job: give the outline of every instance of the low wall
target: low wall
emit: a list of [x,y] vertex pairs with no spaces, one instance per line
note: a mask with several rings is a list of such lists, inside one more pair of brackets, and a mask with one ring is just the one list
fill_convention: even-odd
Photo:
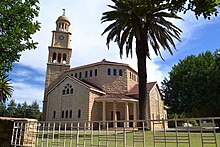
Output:
[[[35,119],[19,118],[2,117],[0,117],[0,147],[10,147],[12,142],[10,141],[12,141],[12,137],[14,125],[14,122],[26,122],[26,123],[30,122],[34,123],[32,122],[37,122],[37,120]],[[25,131],[23,132],[19,132],[19,134],[17,132],[17,135],[20,135],[23,137],[21,141],[20,139],[20,145],[24,145],[25,143],[25,141],[29,141],[31,139],[33,142],[33,138],[25,137],[28,135],[24,133],[26,132]],[[21,127],[20,130],[26,130],[27,126],[25,124],[22,129]],[[14,135],[14,136],[17,140],[17,136]],[[14,132],[15,134],[15,130],[14,128]]]

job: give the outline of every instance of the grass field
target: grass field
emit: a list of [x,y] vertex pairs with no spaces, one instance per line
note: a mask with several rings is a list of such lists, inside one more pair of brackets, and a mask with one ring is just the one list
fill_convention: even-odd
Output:
[[[49,146],[47,147],[56,146],[62,146],[71,147],[77,147],[76,143],[77,141],[79,147],[83,146],[90,147],[91,145],[96,146],[101,146],[105,147],[106,146],[113,147],[117,146],[118,147],[124,147],[124,143],[128,147],[141,147],[143,146],[143,142],[135,142],[144,135],[140,132],[136,132],[134,137],[134,133],[130,132],[126,132],[126,142],[124,133],[122,133],[118,132],[116,136],[114,131],[110,133],[106,139],[106,133],[104,132],[99,133],[97,132],[93,132],[92,136],[93,136],[91,140],[91,132],[80,132],[79,134],[69,133],[64,134],[64,132],[59,133],[55,131],[55,134],[50,134],[44,133],[43,137],[42,135],[38,136],[38,139],[37,146]],[[177,146],[176,140],[171,140],[175,138],[176,134],[175,132],[166,132],[167,140],[167,142],[173,142],[171,143],[166,143],[166,147],[189,147],[189,143],[187,138],[188,134],[185,132],[179,132],[178,135],[183,137],[179,137],[179,142],[186,142],[184,143],[178,143],[178,145]],[[190,143],[191,147],[202,147],[201,133],[194,133],[190,132]],[[145,134],[145,143],[146,147],[154,147],[153,134],[154,133],[150,131],[146,131]],[[217,141],[218,146],[220,146],[220,133],[216,133]],[[163,143],[156,143],[156,147],[165,147],[165,145],[164,140]],[[206,143],[205,147],[218,147],[214,144],[207,145]],[[165,134],[162,132],[157,132],[156,135],[158,136],[162,136]],[[211,133],[206,133],[205,136],[210,136]],[[78,135],[79,136],[78,140],[76,140],[76,136]],[[160,138],[164,138],[162,137],[157,137]],[[114,140],[118,140],[117,142]],[[54,138],[51,137],[54,136]]]

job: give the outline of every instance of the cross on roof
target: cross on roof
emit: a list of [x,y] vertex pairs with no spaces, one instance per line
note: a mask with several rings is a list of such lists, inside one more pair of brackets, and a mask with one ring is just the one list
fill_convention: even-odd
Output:
[[61,9],[63,10],[63,14],[65,17],[65,9]]

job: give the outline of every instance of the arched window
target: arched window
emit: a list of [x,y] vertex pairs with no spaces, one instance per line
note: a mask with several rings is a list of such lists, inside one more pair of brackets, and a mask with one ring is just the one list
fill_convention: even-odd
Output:
[[75,78],[77,78],[77,73],[75,73]]
[[66,94],[69,94],[69,88],[66,89]]
[[85,77],[89,76],[88,75],[88,71],[85,71]]
[[70,116],[68,117],[72,118],[72,110],[70,110]]
[[92,77],[92,70],[90,70],[90,77]]
[[117,74],[117,72],[115,68],[113,71],[113,75],[116,76]]
[[72,85],[68,84],[64,87],[64,88],[62,92],[63,94],[64,95],[73,94],[73,89]]
[[66,110],[66,118],[68,118],[68,110]]
[[63,95],[65,95],[65,89],[63,89]]
[[59,53],[58,56],[58,63],[61,63],[61,53]]
[[81,109],[79,109],[78,112],[78,118],[81,118]]
[[107,73],[109,75],[111,75],[111,70],[112,69],[108,68]]
[[79,73],[79,78],[83,77],[82,76],[82,72]]
[[95,76],[99,75],[98,74],[98,70],[96,68],[95,70]]
[[119,76],[122,76],[122,69],[119,69]]
[[55,63],[56,63],[56,53],[54,51],[52,58],[52,62]]
[[66,64],[66,54],[63,54],[63,63]]
[[64,23],[62,23],[62,29],[64,29]]

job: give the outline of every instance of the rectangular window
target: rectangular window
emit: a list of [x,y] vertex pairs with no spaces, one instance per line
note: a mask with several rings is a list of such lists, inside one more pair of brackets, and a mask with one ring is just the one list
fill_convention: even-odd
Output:
[[95,76],[99,75],[98,74],[98,70],[96,68],[95,70]]
[[88,75],[88,72],[86,70],[85,72],[85,77],[89,76]]
[[75,73],[75,78],[77,78],[77,73]]
[[79,78],[83,77],[82,76],[82,72],[79,73]]
[[68,110],[66,110],[66,118],[68,118]]
[[78,113],[78,118],[81,118],[81,110],[79,108]]
[[70,118],[72,118],[72,110],[70,110]]
[[62,118],[64,118],[64,111],[62,111]]
[[53,119],[57,118],[56,117],[56,111],[53,111]]
[[90,77],[92,77],[92,70],[90,70]]

